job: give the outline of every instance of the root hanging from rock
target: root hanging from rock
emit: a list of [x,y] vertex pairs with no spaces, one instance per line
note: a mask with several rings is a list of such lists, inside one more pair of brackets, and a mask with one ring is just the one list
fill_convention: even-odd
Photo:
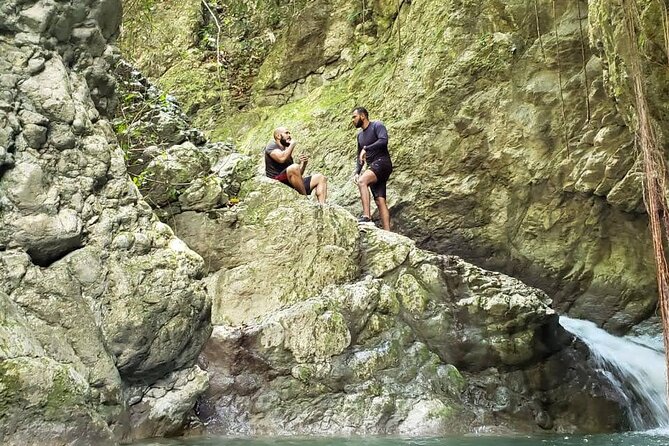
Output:
[[663,337],[667,359],[667,370],[669,373],[669,268],[666,257],[665,248],[665,243],[669,241],[669,208],[665,192],[667,191],[667,169],[658,135],[650,113],[645,88],[640,56],[638,49],[638,39],[636,29],[639,19],[639,15],[633,0],[623,0],[623,11],[629,42],[629,73],[633,86],[636,105],[637,123],[637,138],[641,151],[643,171],[643,184],[644,200],[648,215],[657,271],[657,277],[659,304],[663,327]]

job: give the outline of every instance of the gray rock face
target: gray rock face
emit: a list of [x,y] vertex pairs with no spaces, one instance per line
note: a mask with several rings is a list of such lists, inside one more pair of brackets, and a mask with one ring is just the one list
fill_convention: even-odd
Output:
[[[634,148],[635,102],[628,71],[628,46],[620,2],[555,2],[524,0],[466,2],[418,0],[407,2],[384,1],[367,2],[365,15],[359,2],[319,0],[297,4],[298,26],[291,28],[292,19],[271,30],[271,46],[263,62],[245,63],[246,54],[231,63],[250,69],[259,64],[258,75],[249,78],[252,102],[241,111],[223,112],[187,89],[180,89],[183,99],[202,105],[195,118],[211,135],[237,138],[240,152],[255,155],[274,126],[289,126],[321,172],[329,176],[333,199],[358,213],[357,189],[349,182],[355,148],[348,112],[360,103],[387,125],[396,168],[391,179],[388,198],[396,230],[418,241],[421,247],[445,254],[456,254],[480,266],[517,277],[552,294],[558,309],[575,317],[586,317],[613,331],[623,331],[652,314],[656,306],[656,284],[641,185],[641,171]],[[639,42],[653,42],[639,46],[652,115],[663,135],[669,135],[666,65],[662,29],[664,13],[659,2],[637,1]],[[158,7],[151,42],[142,47],[142,65],[170,71],[159,82],[174,86],[174,79],[189,79],[188,85],[201,83],[208,66],[194,61],[215,59],[213,52],[191,54],[174,64],[167,56],[158,33],[173,29],[166,10]],[[197,33],[198,25],[191,21],[192,30],[180,29],[180,38]],[[271,13],[280,17],[286,12],[277,4]],[[135,29],[150,25],[134,19]],[[208,95],[224,94],[212,87]]]
[[[168,136],[147,147],[136,146],[137,153],[155,154],[138,177],[149,175],[162,181],[142,183],[142,190],[149,196],[181,187],[178,197],[166,196],[160,211],[165,222],[205,260],[207,291],[211,298],[214,330],[200,361],[210,376],[210,387],[198,406],[210,432],[235,435],[338,434],[436,435],[467,432],[604,431],[626,428],[622,407],[625,399],[588,363],[587,352],[562,330],[547,295],[504,275],[483,270],[452,256],[440,256],[420,249],[407,237],[371,228],[361,231],[351,214],[335,205],[320,206],[275,181],[252,175],[254,160],[234,152],[218,151],[208,143],[172,145]],[[203,200],[202,186],[211,183],[213,190],[232,188],[237,200],[225,203]],[[188,171],[205,176],[184,184]],[[194,201],[199,207],[184,207]]]
[[176,237],[170,228],[159,222],[128,177],[122,153],[107,117],[116,103],[110,67],[115,55],[106,42],[116,34],[120,21],[119,0],[58,2],[44,0],[27,2],[8,0],[0,6],[0,275],[0,443],[9,445],[38,444],[112,444],[124,439],[177,432],[184,425],[196,398],[206,388],[206,377],[193,365],[210,332],[210,303],[200,281],[203,260]]
[[559,325],[545,295],[510,278],[476,268],[455,257],[438,256],[418,249],[410,240],[376,229],[362,234],[363,278],[345,285],[330,285],[311,297],[237,326],[217,325],[203,355],[203,363],[211,375],[211,386],[200,406],[210,431],[225,434],[272,435],[314,434],[319,435],[375,434],[436,435],[482,431],[607,431],[625,427],[621,410],[625,401],[602,376],[590,370],[584,353],[569,345],[569,338]]

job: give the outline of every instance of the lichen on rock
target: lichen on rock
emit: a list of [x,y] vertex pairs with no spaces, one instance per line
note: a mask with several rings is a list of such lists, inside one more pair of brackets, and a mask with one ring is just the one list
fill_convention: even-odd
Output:
[[[174,236],[173,230],[159,222],[128,176],[122,153],[109,120],[117,102],[114,90],[116,83],[110,69],[119,55],[110,45],[120,25],[120,4],[117,0],[60,2],[19,2],[11,0],[0,7],[0,78],[2,82],[0,117],[1,134],[0,207],[0,306],[4,309],[0,317],[0,442],[8,445],[62,442],[113,444],[138,437],[179,431],[192,409],[193,402],[206,386],[198,385],[187,395],[173,392],[174,409],[168,424],[159,414],[130,420],[126,390],[131,386],[144,391],[165,376],[192,367],[210,331],[210,303],[200,281],[202,259]],[[157,407],[159,402],[146,395],[142,401],[148,407]]]
[[[254,156],[272,127],[288,125],[312,155],[312,163],[329,176],[334,201],[355,210],[357,190],[348,182],[354,151],[354,133],[347,127],[350,108],[362,104],[387,125],[391,136],[390,150],[398,166],[391,180],[388,198],[396,229],[434,252],[458,255],[482,267],[511,274],[553,295],[557,309],[576,317],[588,317],[614,331],[623,331],[652,314],[656,288],[641,187],[641,175],[634,148],[633,101],[625,70],[626,44],[619,7],[603,2],[560,4],[527,1],[441,2],[367,2],[365,8],[344,1],[296,7],[294,14],[305,27],[277,26],[276,40],[265,42],[267,48],[251,86],[252,96],[240,111],[228,114],[216,108],[200,109],[194,119],[213,138],[233,137],[240,152]],[[641,38],[653,63],[643,65],[654,98],[664,96],[660,28],[662,14],[653,3],[639,2]],[[651,107],[660,121],[666,116],[662,99],[652,99]],[[308,62],[296,63],[304,55],[310,55]]]

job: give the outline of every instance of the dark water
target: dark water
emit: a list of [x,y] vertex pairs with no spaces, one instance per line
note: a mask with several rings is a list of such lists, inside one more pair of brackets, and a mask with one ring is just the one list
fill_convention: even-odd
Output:
[[669,446],[669,430],[639,433],[641,432],[609,435],[567,435],[502,437],[494,436],[477,436],[430,438],[368,438],[358,437],[336,438],[250,438],[206,437],[172,440],[156,440],[140,442],[132,445],[153,446],[344,446],[496,446]]

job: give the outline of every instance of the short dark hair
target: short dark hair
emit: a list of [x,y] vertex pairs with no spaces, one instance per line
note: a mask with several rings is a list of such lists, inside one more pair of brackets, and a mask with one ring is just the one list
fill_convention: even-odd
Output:
[[359,115],[363,115],[368,118],[369,118],[369,115],[367,110],[363,107],[357,107],[353,109],[353,112],[357,112]]

